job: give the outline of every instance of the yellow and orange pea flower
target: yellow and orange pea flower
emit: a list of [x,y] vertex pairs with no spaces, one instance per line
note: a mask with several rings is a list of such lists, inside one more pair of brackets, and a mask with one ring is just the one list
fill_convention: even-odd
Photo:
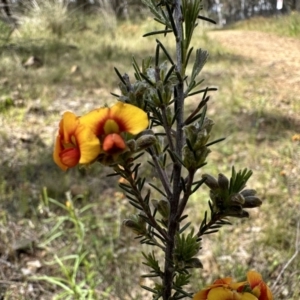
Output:
[[144,111],[135,106],[120,102],[118,102],[111,107],[105,107],[96,109],[81,117],[78,117],[70,112],[64,113],[62,119],[59,124],[59,129],[56,139],[53,157],[55,162],[61,169],[66,170],[79,164],[89,164],[95,161],[101,152],[111,155],[117,155],[123,152],[126,148],[126,143],[121,133],[127,132],[134,135],[139,133],[148,127],[148,116]]
[[79,117],[70,112],[63,113],[62,119],[59,124],[59,128],[55,144],[53,156],[55,163],[64,171],[79,164],[88,164],[92,162],[97,158],[101,151],[100,142],[96,135],[91,131],[91,129],[85,126],[80,123]]
[[122,153],[126,148],[126,143],[122,134],[126,132],[135,135],[147,128],[149,123],[147,114],[142,110],[135,106],[121,102],[118,102],[111,107],[105,107],[93,110],[80,118],[80,123],[90,128],[99,139],[100,139],[101,143],[102,152],[111,155],[116,155]]
[[271,290],[263,280],[263,279],[260,273],[253,271],[249,271],[247,274],[247,280],[249,284],[253,294],[260,300],[273,300],[273,296]]
[[241,282],[236,283],[232,282],[232,278],[225,278],[216,280],[213,284],[195,294],[192,300],[273,300],[272,294],[270,290],[265,283],[264,283],[260,274],[254,271],[247,272],[247,281]]

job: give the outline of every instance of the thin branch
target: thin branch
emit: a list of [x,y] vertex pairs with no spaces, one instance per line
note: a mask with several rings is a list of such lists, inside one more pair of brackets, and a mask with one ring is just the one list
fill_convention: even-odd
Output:
[[178,220],[181,216],[184,210],[190,196],[191,192],[191,190],[193,183],[195,171],[189,171],[188,178],[187,176],[187,181],[186,185],[185,192],[179,206],[177,214],[177,215]]
[[171,199],[173,195],[172,194],[167,175],[165,171],[161,166],[156,155],[154,153],[153,147],[151,147],[149,152],[151,156],[157,172],[161,182],[167,195],[168,200],[170,200]]
[[[171,298],[172,292],[172,285],[174,272],[173,263],[173,258],[175,243],[175,236],[178,229],[178,219],[176,219],[181,191],[181,173],[182,167],[178,160],[176,160],[173,165],[173,196],[170,200],[170,215],[168,225],[168,234],[169,240],[166,245],[165,258],[163,281],[163,293],[162,291],[163,300],[167,300]],[[176,129],[175,152],[180,159],[182,156],[182,150],[184,141],[183,138],[183,127],[184,105],[184,83],[182,79],[185,76],[182,73],[182,59],[183,55],[182,53],[183,33],[182,22],[183,20],[181,8],[181,0],[174,0],[173,4],[174,12],[174,19],[177,33],[176,37],[176,57],[177,65],[175,69],[176,74],[179,81],[175,87],[174,92],[175,99],[174,108],[174,112],[176,115]]]
[[126,178],[134,192],[135,192],[135,196],[139,203],[143,209],[144,214],[145,213],[149,220],[149,224],[155,229],[167,240],[169,240],[169,238],[166,232],[156,221],[151,212],[151,211],[144,201],[137,186],[135,181],[132,177],[131,175],[131,171],[127,169],[125,169],[126,175],[127,175]]
[[172,137],[171,130],[170,126],[168,125],[166,113],[166,108],[164,105],[161,109],[162,113],[162,117],[163,123],[167,138],[170,150],[173,152],[174,150],[174,145]]

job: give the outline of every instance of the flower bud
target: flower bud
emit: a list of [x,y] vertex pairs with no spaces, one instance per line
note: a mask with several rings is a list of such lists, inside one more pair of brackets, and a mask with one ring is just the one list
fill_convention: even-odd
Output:
[[204,184],[208,186],[210,189],[214,190],[219,189],[219,185],[216,179],[212,176],[208,174],[204,174],[203,173],[202,178],[205,179]]
[[172,84],[168,84],[164,85],[163,95],[162,95],[164,103],[166,104],[170,104],[169,103],[171,99],[173,94],[174,88]]
[[240,192],[240,194],[244,196],[243,197],[253,196],[256,195],[256,190],[252,189],[246,189]]
[[124,83],[120,82],[119,85],[119,89],[120,87],[121,92],[123,95],[127,95],[128,93],[127,87]]
[[158,208],[158,212],[160,213],[164,220],[168,220],[170,213],[170,204],[167,200],[163,199],[161,200],[159,200],[157,210]]
[[187,145],[184,145],[183,150],[182,148],[183,161],[184,165],[187,169],[191,169],[189,168],[193,167],[195,168],[196,163],[194,154]]
[[218,176],[218,184],[220,188],[224,191],[227,191],[229,188],[229,182],[228,178],[224,175],[220,173]]
[[196,160],[196,167],[199,167],[200,166],[205,162],[208,155],[211,151],[210,149],[204,146],[205,147],[202,147],[198,150],[195,152]]
[[172,119],[173,121],[174,113],[172,111],[170,106],[169,105],[166,109],[166,113],[167,123],[170,127],[172,124]]
[[206,129],[202,129],[201,131],[197,133],[196,140],[194,144],[194,149],[196,150],[204,146],[207,142],[210,136],[207,132],[207,130]]
[[168,71],[168,61],[165,61],[163,62],[159,65],[160,79],[163,80],[165,79],[165,76]]
[[146,70],[146,71],[148,79],[153,83],[156,83],[156,72],[155,68],[151,67]]
[[146,226],[144,219],[137,215],[133,215],[132,214],[131,219],[125,219],[122,224],[132,230],[135,234],[139,235],[143,235],[147,233]]
[[158,209],[158,200],[154,199],[152,199],[151,202],[154,208],[157,209]]
[[215,206],[220,210],[222,210],[224,207],[224,200],[216,193],[212,190],[210,190],[209,194],[210,198],[212,201],[214,205]]
[[202,127],[204,130],[205,128],[208,134],[211,132],[211,131],[214,124],[215,124],[212,119],[206,118],[205,117]]
[[203,265],[200,260],[200,259],[197,258],[193,258],[191,259],[186,262],[190,267],[195,268],[199,268],[203,269]]
[[247,211],[243,210],[241,206],[232,206],[227,208],[221,213],[225,216],[223,217],[231,217],[244,218],[249,217],[249,213]]
[[199,129],[198,130],[194,124],[190,124],[190,125],[184,127],[185,134],[187,139],[189,140],[192,145],[195,144],[197,137],[197,136]]
[[261,199],[257,198],[259,197],[253,196],[247,196],[249,197],[245,197],[245,201],[243,205],[244,208],[250,208],[259,207],[262,203]]
[[146,149],[147,148],[154,144],[157,141],[155,136],[150,134],[146,134],[141,136],[136,140],[136,143],[138,150]]
[[139,136],[148,134],[153,135],[154,135],[154,131],[151,129],[146,129],[142,131],[139,135]]
[[154,104],[158,106],[161,105],[161,102],[158,96],[156,89],[152,88],[149,87],[148,94],[149,98],[151,99]]
[[131,139],[127,141],[126,144],[128,147],[130,152],[136,152],[137,147],[136,142],[134,139]]
[[229,199],[231,203],[229,204],[232,204],[234,206],[239,204],[244,205],[245,201],[244,197],[240,194],[239,193],[236,193],[229,196],[231,197]]

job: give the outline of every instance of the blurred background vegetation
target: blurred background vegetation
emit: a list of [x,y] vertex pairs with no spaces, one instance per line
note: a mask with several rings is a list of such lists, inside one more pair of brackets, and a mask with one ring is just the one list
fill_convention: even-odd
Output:
[[[130,63],[133,55],[138,62],[155,52],[155,37],[141,38],[144,33],[160,28],[150,17],[140,1],[128,0],[70,1],[48,0],[16,1],[2,0],[0,7],[0,125],[0,299],[152,299],[140,289],[139,284],[145,284],[139,275],[148,270],[142,264],[140,248],[133,235],[122,227],[122,220],[133,212],[117,186],[117,178],[107,176],[109,170],[97,164],[85,169],[73,169],[63,174],[52,161],[52,148],[58,122],[63,111],[71,110],[79,115],[106,103],[111,104],[115,98],[109,92],[118,93],[118,79],[113,70],[115,66],[123,73],[134,74]],[[205,81],[203,86],[218,86],[219,92],[212,94],[208,114],[215,122],[214,134],[216,138],[226,136],[227,140],[214,148],[204,172],[216,175],[220,172],[229,175],[233,163],[237,169],[247,167],[255,171],[250,183],[264,200],[263,206],[251,213],[250,220],[235,221],[236,226],[222,229],[220,233],[203,240],[203,250],[200,257],[205,269],[194,272],[191,289],[195,291],[220,276],[232,276],[243,281],[246,270],[254,268],[261,273],[276,293],[275,299],[300,299],[299,221],[300,217],[300,76],[299,71],[300,27],[299,0],[284,1],[282,9],[276,10],[277,1],[204,1],[204,14],[217,20],[217,29],[201,23],[194,39],[194,46],[209,50],[210,58],[201,75]],[[188,207],[189,219],[199,225],[207,205],[207,189],[195,194]],[[156,181],[154,171],[145,165],[143,171],[150,181]],[[175,45],[169,36],[162,38],[170,50]],[[187,111],[198,100],[192,98],[187,100]]]

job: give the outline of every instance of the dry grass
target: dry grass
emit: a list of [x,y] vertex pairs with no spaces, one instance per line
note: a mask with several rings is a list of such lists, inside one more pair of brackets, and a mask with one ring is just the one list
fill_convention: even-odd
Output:
[[[155,47],[154,37],[146,40],[140,36],[155,25],[148,20],[143,25],[123,23],[117,26],[114,19],[94,17],[87,19],[81,16],[74,15],[67,18],[74,26],[64,28],[61,36],[52,27],[41,26],[39,31],[31,24],[21,27],[10,36],[9,40],[1,40],[0,74],[6,74],[0,78],[0,142],[2,146],[0,183],[1,229],[1,275],[0,294],[6,299],[82,299],[78,295],[86,293],[85,299],[149,299],[138,290],[141,257],[138,245],[121,225],[122,220],[133,211],[121,194],[117,193],[115,179],[105,177],[108,171],[100,166],[94,166],[86,170],[72,170],[64,175],[53,163],[51,154],[56,125],[62,112],[67,109],[81,114],[95,107],[113,101],[110,91],[118,93],[117,86],[118,80],[113,71],[113,66],[117,66],[120,71],[132,74],[130,67],[131,55],[139,59],[153,54]],[[234,225],[204,239],[201,257],[205,269],[195,272],[191,289],[195,290],[219,276],[232,276],[242,279],[246,270],[254,268],[262,273],[271,286],[294,253],[298,223],[300,218],[300,164],[299,140],[293,136],[300,133],[299,106],[299,94],[291,93],[294,65],[286,65],[285,73],[280,72],[283,65],[268,66],[266,56],[258,51],[255,58],[232,42],[229,35],[226,39],[204,33],[199,30],[194,46],[207,49],[212,55],[201,76],[206,79],[205,84],[219,86],[219,92],[213,94],[207,115],[216,121],[214,137],[228,136],[227,140],[214,148],[205,171],[216,175],[219,171],[228,175],[233,164],[238,168],[250,167],[255,173],[249,184],[257,190],[264,200],[263,206],[252,213],[249,220],[234,221]],[[299,277],[300,261],[298,256],[288,265],[274,288],[276,299],[299,299]],[[189,205],[190,219],[199,224],[206,208],[207,192],[203,190],[194,196]],[[38,57],[44,62],[40,68],[25,68],[21,65],[31,54]],[[272,42],[266,34],[262,40],[263,46],[272,48]],[[197,99],[191,99],[187,103],[187,110]],[[248,35],[240,35],[246,44]],[[168,48],[172,43],[172,39],[165,41]],[[71,195],[74,207],[67,201]],[[38,280],[31,276],[43,276]]]
[[296,37],[299,38],[300,36],[300,16],[299,12],[294,11],[289,15],[283,15],[279,14],[275,16],[272,16],[268,18],[262,17],[256,17],[252,19],[247,20],[238,22],[228,27],[239,29],[251,30],[275,33],[282,36]]

